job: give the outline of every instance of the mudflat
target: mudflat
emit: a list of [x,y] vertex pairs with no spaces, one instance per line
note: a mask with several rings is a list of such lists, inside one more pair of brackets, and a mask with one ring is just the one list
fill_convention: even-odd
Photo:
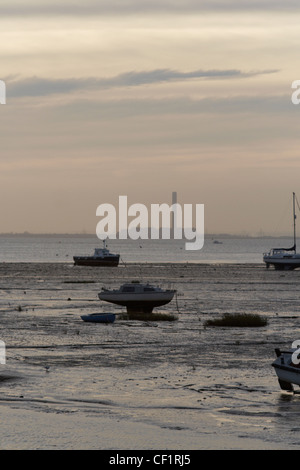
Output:
[[[75,267],[72,263],[0,263],[0,340],[5,342],[6,364],[0,364],[1,414],[4,424],[0,431],[1,449],[191,449],[297,449],[300,441],[300,395],[281,392],[271,364],[275,357],[274,347],[288,347],[300,336],[299,325],[300,303],[298,296],[300,272],[267,270],[263,264],[178,264],[160,263],[128,264],[114,268]],[[177,294],[171,303],[154,311],[177,316],[175,322],[146,319],[131,320],[123,316],[124,308],[101,302],[97,296],[102,287],[111,288],[132,280],[139,280],[162,286],[176,288]],[[206,320],[220,317],[225,313],[252,313],[264,315],[268,321],[262,328],[206,327]],[[80,319],[82,314],[114,311],[117,320],[112,324],[87,324]]]

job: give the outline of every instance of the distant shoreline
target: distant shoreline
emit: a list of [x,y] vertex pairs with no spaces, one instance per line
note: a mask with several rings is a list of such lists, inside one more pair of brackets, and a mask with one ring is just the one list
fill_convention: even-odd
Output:
[[[0,233],[0,237],[16,237],[14,238],[26,237],[30,238],[37,237],[41,237],[48,238],[46,237],[59,238],[68,238],[66,237],[80,238],[84,237],[89,238],[97,238],[97,234],[83,233],[38,233],[24,232],[20,233],[10,232],[4,232]],[[289,235],[254,235],[228,234],[224,233],[218,234],[211,234],[209,233],[204,235],[204,239],[215,239],[213,240],[234,238],[241,239],[277,239],[281,238],[284,239],[288,239],[292,237]],[[121,239],[117,238],[113,240],[124,241],[124,239],[120,240]],[[107,240],[112,241],[112,238]],[[150,238],[147,240],[151,240]]]
[[0,260],[0,265],[35,265],[33,264],[42,265],[69,265],[73,266],[78,270],[91,270],[96,272],[97,270],[102,269],[112,271],[117,271],[124,268],[128,267],[141,266],[153,267],[162,266],[178,266],[182,267],[184,265],[191,267],[202,266],[202,267],[213,266],[220,266],[227,267],[231,266],[258,267],[265,267],[265,264],[262,262],[248,262],[216,261],[210,261],[212,262],[205,261],[201,262],[197,260],[198,261],[167,261],[147,262],[143,261],[139,262],[130,262],[120,263],[117,267],[99,266],[80,266],[76,265],[71,261],[3,261]]

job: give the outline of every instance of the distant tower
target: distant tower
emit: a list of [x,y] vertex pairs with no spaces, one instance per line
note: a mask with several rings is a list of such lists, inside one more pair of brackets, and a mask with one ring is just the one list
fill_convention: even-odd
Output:
[[[171,227],[171,238],[174,239],[174,212],[172,212],[171,215],[172,224]],[[172,205],[177,204],[177,192],[172,192]]]

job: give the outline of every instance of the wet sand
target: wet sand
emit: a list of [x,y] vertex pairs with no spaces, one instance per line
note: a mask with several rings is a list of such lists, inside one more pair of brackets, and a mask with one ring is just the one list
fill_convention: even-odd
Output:
[[[99,268],[77,267],[70,263],[1,263],[0,268],[0,339],[6,343],[6,364],[0,365],[1,449],[131,449],[142,450],[162,449],[189,450],[216,449],[297,449],[300,445],[300,395],[281,392],[272,365],[275,347],[288,347],[296,339],[300,339],[299,323],[300,307],[299,293],[300,271],[284,272],[268,270],[262,265],[148,264],[128,265],[115,268]],[[176,314],[178,319],[171,322],[127,320],[119,316],[125,309],[99,301],[98,294],[102,287],[116,287],[128,280],[140,280],[177,289],[178,295],[172,302],[156,311]],[[259,328],[227,328],[205,327],[205,320],[219,317],[224,313],[257,313],[268,317],[268,326]],[[100,311],[117,313],[115,324],[105,325],[84,323],[79,316]]]

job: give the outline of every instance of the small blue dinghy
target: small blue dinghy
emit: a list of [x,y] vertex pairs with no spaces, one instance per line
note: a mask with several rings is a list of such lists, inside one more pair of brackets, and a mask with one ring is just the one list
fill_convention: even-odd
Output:
[[113,323],[115,320],[115,314],[109,313],[97,313],[93,314],[85,315],[81,316],[81,319],[86,322],[105,323]]

